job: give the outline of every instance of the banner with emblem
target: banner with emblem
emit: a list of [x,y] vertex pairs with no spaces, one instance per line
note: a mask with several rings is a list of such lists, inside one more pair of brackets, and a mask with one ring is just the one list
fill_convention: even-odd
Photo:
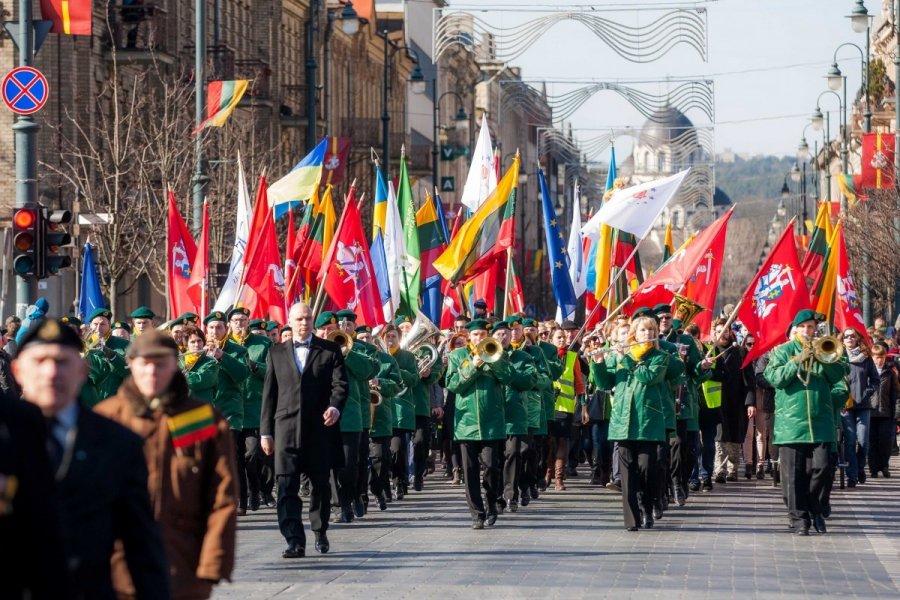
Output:
[[836,252],[836,266],[833,311],[833,323],[838,330],[854,329],[870,346],[871,341],[863,318],[860,299],[851,273],[842,224],[838,223],[837,236],[832,251]]
[[776,346],[787,341],[788,331],[796,312],[810,307],[809,294],[799,261],[793,235],[795,224],[792,219],[745,292],[738,309],[737,318],[758,341],[748,352],[743,362],[743,367]]
[[321,188],[328,184],[335,185],[340,183],[344,180],[351,147],[351,139],[348,137],[327,136],[328,144],[324,158]]
[[196,244],[179,211],[174,191],[168,190],[167,247],[167,278],[170,316],[179,315],[185,312],[196,312],[197,308],[188,292],[188,287],[191,277],[191,268],[196,256]]
[[894,165],[895,145],[894,134],[884,133],[863,133],[862,138],[862,151],[860,184],[858,189],[885,189],[894,187]]

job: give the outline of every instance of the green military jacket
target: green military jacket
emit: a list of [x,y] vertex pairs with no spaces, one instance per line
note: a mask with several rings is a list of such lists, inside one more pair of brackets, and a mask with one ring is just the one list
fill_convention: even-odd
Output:
[[842,361],[831,364],[814,363],[810,373],[808,385],[804,385],[799,378],[800,364],[792,359],[802,352],[802,344],[796,340],[792,340],[773,349],[764,373],[765,378],[775,389],[775,406],[773,436],[773,443],[777,445],[803,443],[832,443],[836,441],[836,417],[846,396],[843,387],[843,379],[849,371],[847,364]]
[[461,441],[486,441],[506,439],[506,430],[503,386],[511,384],[513,376],[511,365],[505,356],[490,365],[484,364],[476,368],[472,361],[473,357],[468,348],[458,348],[451,353],[448,360],[447,389],[455,393],[454,430],[454,439]]
[[370,417],[370,438],[388,438],[393,435],[394,423],[394,400],[403,383],[401,372],[395,358],[388,353],[377,350],[376,355],[379,365],[376,375],[382,397],[382,403],[375,408],[374,413]]
[[685,369],[685,365],[678,355],[678,350],[676,345],[665,340],[659,339],[659,345],[660,349],[668,354],[668,361],[664,383],[661,388],[661,392],[665,401],[663,405],[665,417],[666,427],[667,431],[675,431],[676,423],[675,396],[679,387],[686,382]]
[[185,355],[179,356],[179,367],[184,374],[191,394],[197,398],[206,402],[212,403],[214,400],[219,379],[219,363],[204,353],[190,369],[187,369],[185,363]]
[[686,421],[686,431],[699,431],[699,399],[701,383],[709,379],[712,373],[712,369],[702,369],[700,365],[704,359],[704,354],[700,352],[692,336],[684,333],[678,333],[674,330],[668,335],[667,340],[676,344],[686,346],[687,352],[683,360],[686,378],[682,395],[682,405],[681,412],[677,416],[678,421]]
[[244,412],[244,384],[250,374],[246,359],[247,349],[227,339],[222,349],[223,353],[218,361],[219,367],[219,380],[213,402],[214,406],[223,414],[232,430],[240,430],[244,428],[243,422]]
[[255,334],[249,334],[242,344],[238,344],[233,337],[229,338],[231,342],[246,349],[246,363],[249,374],[243,385],[243,393],[244,401],[242,425],[242,429],[259,429],[262,400],[262,392],[266,371],[267,354],[272,343],[270,339],[264,336]]
[[[129,371],[125,358],[126,341],[116,337],[110,336],[104,348],[96,347],[87,351],[85,355],[89,368],[89,377],[88,382],[92,390],[87,391],[88,397],[96,398],[96,403],[116,394],[121,384],[128,375]],[[125,344],[124,349],[121,344]],[[114,341],[111,345],[110,341]]]
[[558,380],[565,370],[565,363],[558,355],[557,348],[552,344],[543,341],[539,341],[538,346],[543,352],[548,369],[551,386],[543,392],[542,398],[543,404],[545,424],[544,433],[546,433],[546,423],[553,420],[555,415],[555,405],[556,395],[552,383]]
[[592,377],[604,389],[614,389],[608,439],[615,440],[648,441],[661,442],[666,441],[666,426],[665,403],[669,401],[662,387],[665,383],[666,370],[669,363],[669,357],[665,351],[653,348],[639,361],[635,361],[630,354],[608,356],[604,363],[591,362]]
[[443,366],[440,360],[433,367],[428,376],[424,378],[419,378],[417,383],[413,388],[413,393],[415,408],[415,416],[419,416],[430,417],[431,413],[431,403],[430,396],[428,391],[431,385],[439,380],[443,373]]
[[530,355],[523,350],[509,348],[504,351],[505,358],[509,361],[511,368],[511,376],[508,384],[504,385],[504,411],[507,436],[516,435],[525,435],[528,431],[528,394],[538,384],[538,371]]
[[378,361],[360,341],[354,341],[351,349],[344,358],[348,380],[348,390],[347,399],[340,420],[340,431],[350,433],[359,432],[369,428],[370,422],[369,380],[377,374],[380,365]]
[[527,344],[520,348],[529,355],[536,371],[535,384],[529,391],[525,392],[526,400],[527,425],[530,432],[539,435],[547,435],[547,414],[544,408],[544,395],[549,391],[551,398],[553,394],[552,382],[549,373],[549,367],[543,351],[535,345]]
[[394,430],[415,430],[415,406],[413,392],[415,386],[420,380],[417,372],[415,356],[410,352],[399,348],[393,356],[399,368],[403,386],[407,387],[403,393],[394,397],[393,409],[394,413]]

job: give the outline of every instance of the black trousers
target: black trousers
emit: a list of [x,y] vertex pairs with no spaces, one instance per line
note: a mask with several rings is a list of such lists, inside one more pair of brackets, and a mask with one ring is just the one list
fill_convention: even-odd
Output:
[[332,501],[336,500],[339,505],[344,508],[349,508],[357,495],[356,483],[357,479],[357,465],[359,454],[359,448],[361,436],[361,432],[341,432],[344,461],[344,467],[339,470],[334,470],[332,475],[333,489],[333,496]]
[[521,468],[519,476],[519,490],[528,490],[532,486],[537,484],[538,478],[537,456],[535,436],[530,429],[527,435],[521,436],[520,443],[520,460]]
[[656,468],[657,472],[653,482],[655,486],[654,499],[655,505],[661,509],[665,509],[668,498],[671,478],[670,471],[670,446],[668,441],[657,443],[657,459]]
[[657,476],[657,442],[623,440],[618,442],[618,452],[619,470],[621,479],[624,523],[626,527],[633,527],[640,524],[642,510],[647,514],[651,514],[654,500],[654,494],[657,488],[655,480]]
[[367,497],[367,485],[369,478],[369,457],[370,453],[369,438],[369,430],[367,429],[361,432],[358,451],[357,462],[356,491],[357,497]]
[[547,469],[548,435],[533,435],[533,441],[534,457],[532,462],[535,479],[533,485],[540,485],[542,490],[546,482],[545,475]]
[[687,431],[685,420],[677,420],[676,436],[670,439],[670,471],[672,484],[677,493],[686,499],[689,494],[689,480],[697,459],[696,452],[698,436],[698,431]]
[[244,430],[231,430],[233,437],[236,455],[236,463],[237,469],[236,476],[239,486],[239,508],[247,509],[248,492],[247,475],[245,453]]
[[507,500],[513,500],[518,502],[519,498],[520,484],[520,479],[522,471],[522,457],[521,452],[523,435],[511,435],[506,438],[504,454],[504,463],[502,471],[503,479],[503,497]]
[[[299,495],[301,481],[300,472],[289,475],[278,475],[277,515],[281,533],[288,543],[296,543],[304,548],[306,539],[302,520],[302,501]],[[331,492],[328,479],[328,470],[315,465],[306,465],[304,472],[308,477],[311,485],[309,519],[312,531],[324,533],[327,529],[330,512],[330,500]]]
[[828,480],[831,476],[830,461],[831,445],[826,443],[818,444],[788,444],[779,446],[779,467],[783,497],[791,520],[796,527],[809,525],[813,516],[822,514],[822,504]]
[[[466,492],[467,503],[473,518],[486,518],[486,514],[495,512],[501,484],[500,453],[501,441],[460,441]],[[481,493],[481,486],[484,486],[487,511]],[[485,468],[483,482],[479,476],[481,467]]]
[[245,463],[246,476],[247,480],[248,498],[258,499],[261,489],[261,479],[262,475],[263,455],[260,445],[259,429],[244,429],[242,433],[244,437]]
[[894,420],[889,418],[881,417],[871,417],[870,421],[869,438],[869,454],[868,461],[870,472],[874,474],[888,469],[892,444],[893,442]]
[[263,453],[260,460],[261,464],[260,471],[260,483],[261,491],[264,496],[272,496],[275,486],[274,455],[266,455]]
[[431,420],[430,416],[420,416],[416,415],[415,420],[416,428],[413,435],[413,457],[414,477],[420,481],[425,475],[427,468],[427,462],[430,450],[431,432]]
[[404,430],[394,429],[390,443],[391,463],[391,476],[396,486],[401,486],[405,494],[408,487],[409,474],[408,473],[408,443],[410,430]]
[[390,446],[392,437],[380,437],[378,438],[372,438],[368,446],[369,450],[369,458],[371,461],[371,471],[369,477],[369,486],[372,493],[376,498],[386,494],[389,489],[390,481],[391,461]]

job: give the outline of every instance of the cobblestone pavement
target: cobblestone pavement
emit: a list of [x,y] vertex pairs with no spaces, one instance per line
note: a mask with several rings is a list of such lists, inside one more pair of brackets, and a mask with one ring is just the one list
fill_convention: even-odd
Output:
[[315,554],[310,534],[307,559],[289,561],[280,558],[284,544],[279,534],[274,509],[264,509],[239,520],[237,567],[233,583],[218,587],[215,598],[247,600],[267,598],[471,598],[587,598],[610,597],[670,598],[775,597],[900,597],[900,461],[893,459],[895,478],[871,480],[853,490],[835,491],[828,534],[801,538],[787,533],[784,506],[770,479],[717,485],[711,494],[693,494],[686,507],[670,509],[653,530],[631,533],[623,530],[620,495],[588,485],[586,477],[569,479],[567,492],[548,492],[516,514],[503,514],[494,528],[473,532],[462,489],[433,474],[426,482],[426,489],[350,525],[331,524],[329,555]]

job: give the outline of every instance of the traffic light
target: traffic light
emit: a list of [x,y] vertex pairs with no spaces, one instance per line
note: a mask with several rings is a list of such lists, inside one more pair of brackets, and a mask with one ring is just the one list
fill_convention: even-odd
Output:
[[39,259],[39,278],[45,278],[71,266],[72,262],[71,256],[63,249],[72,242],[72,238],[65,228],[72,220],[72,213],[67,210],[49,210],[43,207],[43,214],[40,221],[41,229]]
[[13,210],[13,265],[15,273],[21,277],[27,279],[34,277],[39,277],[40,269],[39,251],[40,223],[42,216],[41,206],[31,204]]

